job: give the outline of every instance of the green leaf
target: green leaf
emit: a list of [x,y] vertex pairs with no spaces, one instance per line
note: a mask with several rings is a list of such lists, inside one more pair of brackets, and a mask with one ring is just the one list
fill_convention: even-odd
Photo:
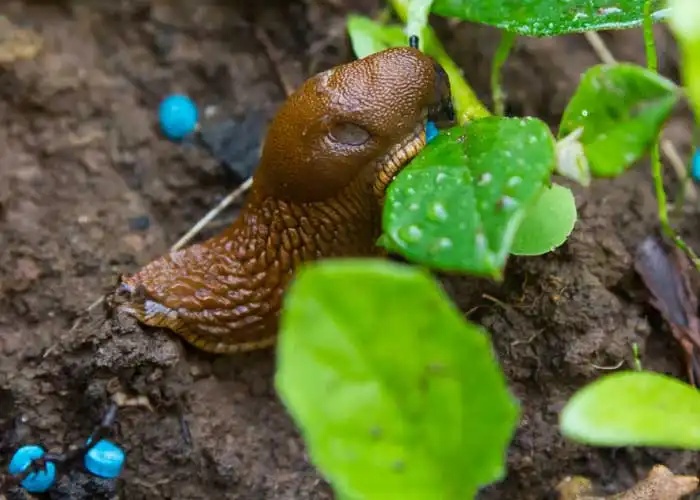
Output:
[[389,248],[411,260],[437,269],[489,276],[499,279],[523,215],[537,199],[550,178],[555,163],[554,140],[546,124],[533,118],[488,117],[440,133],[397,177],[389,186],[383,214],[383,226]]
[[577,212],[574,195],[570,189],[560,185],[554,184],[549,188],[544,190],[535,204],[527,212],[519,228],[512,246],[511,253],[515,255],[541,255],[552,251],[564,243],[574,228],[577,218]]
[[466,321],[427,271],[383,260],[349,259],[323,261],[303,267],[287,292],[282,313],[277,358],[276,387],[284,403],[301,430],[311,458],[341,498],[371,500],[398,498],[409,500],[462,500],[472,498],[479,488],[503,477],[507,448],[518,420],[519,406],[508,390],[506,381],[494,356],[487,333]]
[[696,0],[670,0],[670,6],[671,14],[669,23],[678,41],[682,60],[681,71],[688,96],[694,111],[696,121],[700,121],[700,56],[700,3]]
[[593,176],[608,177],[617,176],[645,154],[656,139],[665,121],[669,116],[680,95],[678,87],[672,82],[647,69],[632,64],[597,65],[586,71],[578,88],[565,110],[559,130],[560,138],[576,132],[580,134],[579,141],[582,145]]
[[560,415],[561,431],[566,437],[585,444],[608,447],[629,446],[700,449],[700,393],[695,388],[676,379],[659,373],[630,371],[616,373],[599,379],[580,390],[570,399]]
[[[572,0],[568,1],[556,0],[434,0],[432,11],[437,14],[489,25],[528,36],[552,36],[585,31],[628,28],[641,26],[643,18],[643,0]],[[663,19],[668,11],[663,8],[665,0],[655,0],[653,14],[655,20]]]
[[358,58],[362,58],[374,53],[393,47],[403,46],[407,46],[407,38],[400,26],[384,26],[364,16],[354,15],[348,15],[347,27],[354,53]]

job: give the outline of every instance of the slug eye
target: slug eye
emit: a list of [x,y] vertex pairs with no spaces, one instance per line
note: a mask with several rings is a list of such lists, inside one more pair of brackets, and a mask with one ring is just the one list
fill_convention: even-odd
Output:
[[353,146],[360,146],[366,143],[371,137],[369,132],[363,128],[353,123],[346,122],[344,123],[338,123],[333,125],[329,134],[331,139],[335,142]]

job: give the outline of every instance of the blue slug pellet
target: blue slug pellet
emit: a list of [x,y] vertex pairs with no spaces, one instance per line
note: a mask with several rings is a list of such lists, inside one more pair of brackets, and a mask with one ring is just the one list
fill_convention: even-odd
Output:
[[691,176],[696,182],[700,182],[700,150],[696,147],[692,158],[691,169]]
[[[38,472],[30,473],[21,483],[22,487],[31,493],[41,493],[46,491],[54,484],[56,476],[56,466],[51,462],[47,462],[46,467]],[[32,461],[41,457],[45,454],[44,449],[39,446],[33,445],[22,446],[14,455],[9,465],[9,472],[13,475],[20,475],[25,472],[32,462]]]
[[182,95],[172,95],[165,98],[161,103],[159,107],[159,122],[161,130],[165,136],[171,140],[178,141],[184,138],[195,131],[199,118],[198,111],[195,103],[189,97]]
[[[121,473],[125,459],[125,453],[120,447],[110,441],[103,439],[90,449],[85,456],[84,461],[85,468],[94,475],[108,479],[113,479],[119,476]],[[86,442],[90,444],[90,439]]]
[[435,126],[434,122],[430,121],[427,121],[426,126],[426,143],[429,143],[437,137],[439,132],[438,131],[437,127]]

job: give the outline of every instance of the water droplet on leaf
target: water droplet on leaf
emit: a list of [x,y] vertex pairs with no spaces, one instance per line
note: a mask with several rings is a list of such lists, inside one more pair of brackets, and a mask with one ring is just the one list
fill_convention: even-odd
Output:
[[453,245],[453,243],[451,239],[446,237],[441,237],[438,241],[440,248],[445,249],[451,248]]
[[487,172],[483,174],[480,178],[478,182],[478,185],[485,185],[489,183],[492,179],[492,174],[491,174]]
[[413,224],[408,226],[400,228],[398,232],[399,238],[408,243],[415,243],[421,240],[423,233],[421,229]]
[[427,214],[428,218],[434,221],[445,221],[448,217],[448,213],[443,203],[439,202],[434,202],[429,208]]
[[517,206],[517,201],[513,198],[509,196],[503,196],[500,201],[501,202],[501,206],[505,209],[511,209]]
[[475,241],[477,249],[479,253],[485,253],[487,250],[487,240],[485,234],[482,232],[478,232],[476,235]]
[[507,186],[512,188],[518,186],[522,181],[522,179],[520,177],[516,176],[512,177],[507,181]]

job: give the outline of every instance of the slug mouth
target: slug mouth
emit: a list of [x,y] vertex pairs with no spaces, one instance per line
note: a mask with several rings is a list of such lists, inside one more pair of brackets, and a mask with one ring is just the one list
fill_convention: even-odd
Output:
[[168,328],[176,332],[180,332],[183,327],[176,311],[166,307],[148,297],[143,287],[138,285],[134,286],[122,280],[114,292],[108,295],[105,302],[109,310],[114,311],[118,310],[134,318],[138,321],[148,326],[155,327]]
[[426,126],[427,120],[424,120],[415,126],[412,132],[400,143],[396,145],[378,162],[377,167],[375,180],[373,186],[374,193],[380,200],[384,198],[387,187],[411,160],[417,156],[427,143],[426,138]]
[[393,147],[377,164],[375,180],[373,186],[374,193],[378,198],[383,199],[389,185],[403,169],[409,163],[418,155],[427,144],[426,129],[427,122],[431,121],[440,129],[454,124],[455,116],[451,99],[449,95],[426,110],[424,119],[420,121],[403,141]]

